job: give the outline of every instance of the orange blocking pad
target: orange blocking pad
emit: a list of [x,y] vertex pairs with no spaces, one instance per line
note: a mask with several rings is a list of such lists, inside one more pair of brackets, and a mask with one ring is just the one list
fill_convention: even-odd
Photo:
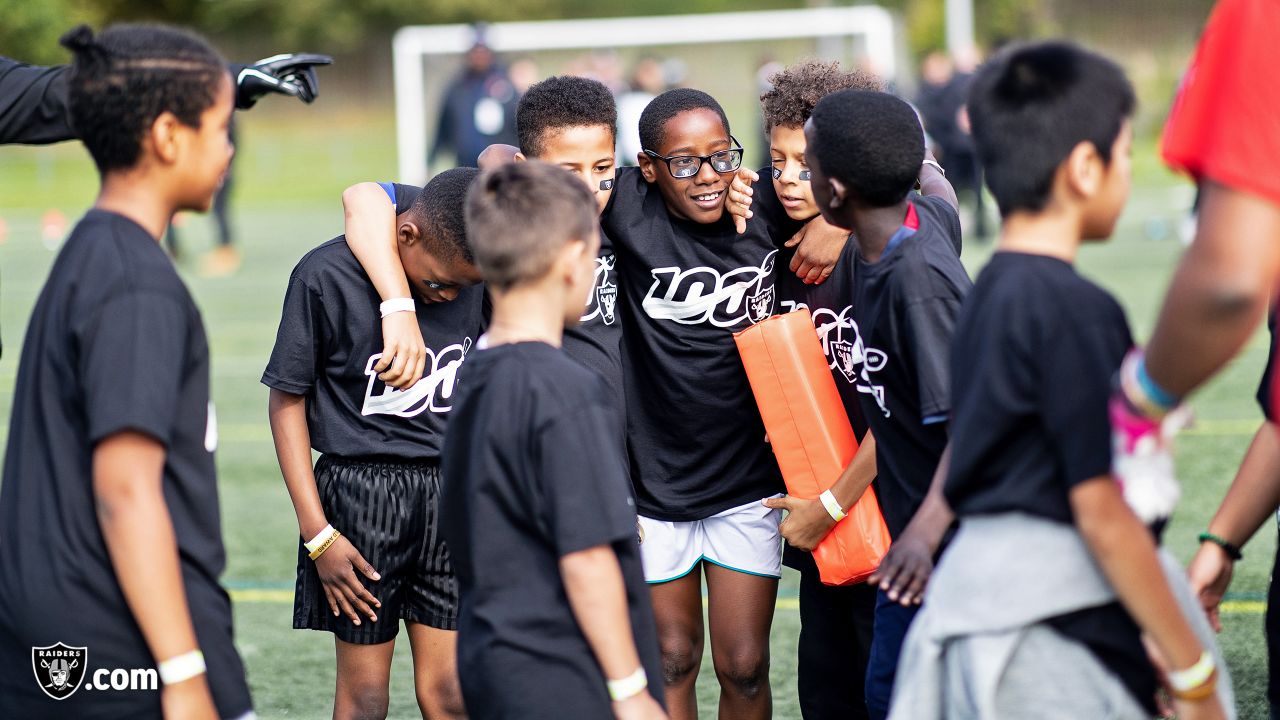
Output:
[[[735,334],[735,339],[770,441],[790,495],[811,500],[832,487],[857,451],[858,445],[807,308],[786,314],[775,316]],[[875,571],[891,543],[873,487],[869,487],[845,518],[837,524],[813,552],[823,584],[844,585],[863,581]]]

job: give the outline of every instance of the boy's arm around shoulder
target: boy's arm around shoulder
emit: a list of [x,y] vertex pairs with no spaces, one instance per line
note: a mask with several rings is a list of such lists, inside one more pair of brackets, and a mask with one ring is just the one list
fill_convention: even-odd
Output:
[[[959,207],[957,194],[943,172],[939,170],[936,158],[926,145],[925,154],[925,161],[921,166],[918,178],[920,195],[928,197],[939,197],[944,200],[956,211]],[[976,192],[981,192],[981,188],[977,188]]]
[[[384,301],[413,297],[397,249],[396,208],[380,185],[371,181],[349,186],[343,193],[345,240]],[[383,344],[382,356],[374,368],[383,382],[399,389],[409,388],[420,379],[425,369],[426,347],[414,312],[401,311],[386,315],[382,320]]]
[[787,238],[780,247],[796,248],[788,268],[806,284],[821,284],[831,275],[849,237],[849,232],[829,224],[819,215],[803,223],[789,219],[775,193],[771,182],[761,183],[762,197],[757,201],[753,185],[761,180],[759,174],[744,167],[736,171],[728,191],[725,208],[732,218],[738,235],[746,232],[748,220],[754,218],[753,203],[757,203],[774,229],[776,244],[780,235]]

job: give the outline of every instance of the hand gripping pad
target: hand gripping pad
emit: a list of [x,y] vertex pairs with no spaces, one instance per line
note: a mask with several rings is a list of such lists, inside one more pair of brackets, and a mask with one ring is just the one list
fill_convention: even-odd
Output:
[[[767,432],[789,493],[798,498],[813,499],[832,486],[857,452],[858,445],[807,308],[768,319],[735,334],[735,340]],[[845,585],[863,581],[875,571],[891,543],[873,487],[869,487],[843,520],[839,522],[812,552],[824,584]]]

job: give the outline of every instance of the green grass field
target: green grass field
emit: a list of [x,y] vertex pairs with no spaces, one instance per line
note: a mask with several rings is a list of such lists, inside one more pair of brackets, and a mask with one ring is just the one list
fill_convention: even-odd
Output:
[[[196,278],[190,258],[181,265],[202,309],[213,347],[213,390],[221,421],[220,474],[223,520],[229,563],[224,579],[235,600],[238,645],[247,664],[259,714],[265,718],[327,718],[331,708],[334,670],[332,642],[326,635],[291,630],[291,599],[298,528],[277,468],[266,419],[267,391],[257,381],[271,349],[288,272],[306,250],[341,231],[340,189],[354,180],[391,178],[395,168],[388,124],[353,115],[299,124],[290,116],[250,115],[245,118],[234,217],[246,263],[238,276],[217,280]],[[92,201],[95,179],[81,149],[71,145],[44,149],[0,148],[0,216],[8,226],[7,240],[0,248],[0,312],[6,347],[0,366],[0,419],[7,424],[23,329],[54,254],[41,243],[41,215],[50,207],[60,208],[73,222]],[[1267,349],[1261,333],[1226,371],[1195,398],[1196,424],[1179,439],[1178,451],[1185,496],[1166,538],[1169,548],[1185,561],[1226,488],[1260,418],[1252,398]],[[1164,287],[1182,249],[1170,233],[1189,204],[1190,190],[1160,169],[1148,142],[1136,153],[1137,187],[1115,242],[1083,251],[1080,268],[1119,296],[1140,339],[1150,333]],[[1243,718],[1264,718],[1265,653],[1262,630],[1263,599],[1277,532],[1269,526],[1246,549],[1246,560],[1239,565],[1222,637],[1235,677]],[[781,589],[772,642],[772,682],[776,718],[799,718],[795,694],[795,652],[798,629],[794,576],[788,574]],[[401,718],[417,717],[407,648],[401,647],[393,674],[391,716]],[[183,230],[189,258],[209,246],[211,221],[194,217]],[[704,715],[713,715],[717,691],[708,656],[698,688]],[[970,239],[964,257],[974,273],[982,266],[989,250]]]

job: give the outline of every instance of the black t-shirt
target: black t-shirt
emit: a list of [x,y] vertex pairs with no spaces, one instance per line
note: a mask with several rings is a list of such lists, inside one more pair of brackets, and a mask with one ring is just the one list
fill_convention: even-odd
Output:
[[789,238],[799,226],[771,208],[781,208],[768,200],[773,184],[758,183],[753,217],[745,234],[737,235],[729,216],[714,224],[699,224],[671,216],[658,189],[646,182],[637,168],[619,168],[614,191],[601,222],[613,240],[618,255],[624,326],[623,349],[631,471],[641,515],[669,521],[693,521],[783,491],[780,475],[732,335],[770,316],[775,310],[775,269],[779,243]]
[[1122,309],[1108,293],[1077,274],[1068,262],[1045,256],[999,251],[982,272],[957,325],[951,364],[954,409],[950,470],[945,487],[946,498],[958,516],[1012,512],[1022,512],[1064,523],[1074,522],[1067,495],[1076,484],[1110,473],[1112,452],[1107,404],[1114,374],[1133,341]]
[[[225,566],[213,452],[218,439],[210,393],[208,345],[199,310],[158,242],[133,221],[113,213],[92,209],[78,224],[60,251],[33,311],[20,359],[0,496],[0,717],[40,717],[54,710],[32,676],[31,648],[59,643],[88,649],[87,669],[156,667],[119,584],[96,516],[91,457],[96,443],[123,431],[139,432],[165,445],[162,489],[175,534],[184,589],[219,711],[227,718],[251,709],[243,669],[233,646],[230,598],[217,581]],[[159,693],[92,693],[82,690],[57,706],[69,716],[128,715],[150,699],[159,715]]]
[[[1114,374],[1133,341],[1122,309],[1108,293],[1079,275],[1068,262],[1045,256],[999,251],[980,274],[957,324],[951,359],[953,398],[952,452],[945,494],[962,525],[966,516],[1020,512],[1063,523],[1074,523],[1068,493],[1078,484],[1110,473],[1112,453],[1108,403]],[[1101,607],[1084,610],[1050,621],[1055,628],[1091,648],[1124,681],[1138,700],[1150,706],[1156,680],[1141,645],[1139,628],[1117,602]]]
[[610,704],[602,671],[574,616],[559,569],[561,557],[608,543],[616,551],[624,581],[633,636],[653,692],[661,698],[661,672],[655,623],[640,561],[635,508],[630,491],[621,437],[607,429],[612,405],[603,379],[550,345],[528,342],[476,351],[463,368],[460,393],[446,436],[444,462],[443,527],[460,585],[459,670],[469,714],[481,718],[609,718]]
[[617,409],[616,416],[622,426],[625,409],[621,352],[622,322],[619,305],[620,299],[615,254],[613,244],[607,233],[602,231],[600,235],[601,244],[596,261],[593,291],[578,325],[566,327],[563,340],[563,348],[570,356],[599,373],[605,380]]
[[951,407],[948,360],[954,323],[971,283],[958,255],[960,227],[956,210],[938,196],[915,196],[903,227],[892,239],[879,260],[872,264],[855,254],[853,266],[853,316],[858,325],[865,350],[860,376],[867,389],[858,394],[866,420],[877,441],[877,490],[888,530],[896,538],[922,503],[947,440],[947,421]]
[[405,459],[437,459],[440,455],[446,416],[453,404],[459,367],[475,345],[483,328],[484,288],[480,285],[461,288],[454,301],[427,304],[415,299],[417,318],[428,354],[424,375],[413,387],[401,392],[378,380],[374,367],[383,351],[379,295],[342,236],[318,246],[301,259],[290,277],[276,343],[261,381],[271,388],[306,397],[307,421],[313,448],[320,452],[345,457],[384,456]]

